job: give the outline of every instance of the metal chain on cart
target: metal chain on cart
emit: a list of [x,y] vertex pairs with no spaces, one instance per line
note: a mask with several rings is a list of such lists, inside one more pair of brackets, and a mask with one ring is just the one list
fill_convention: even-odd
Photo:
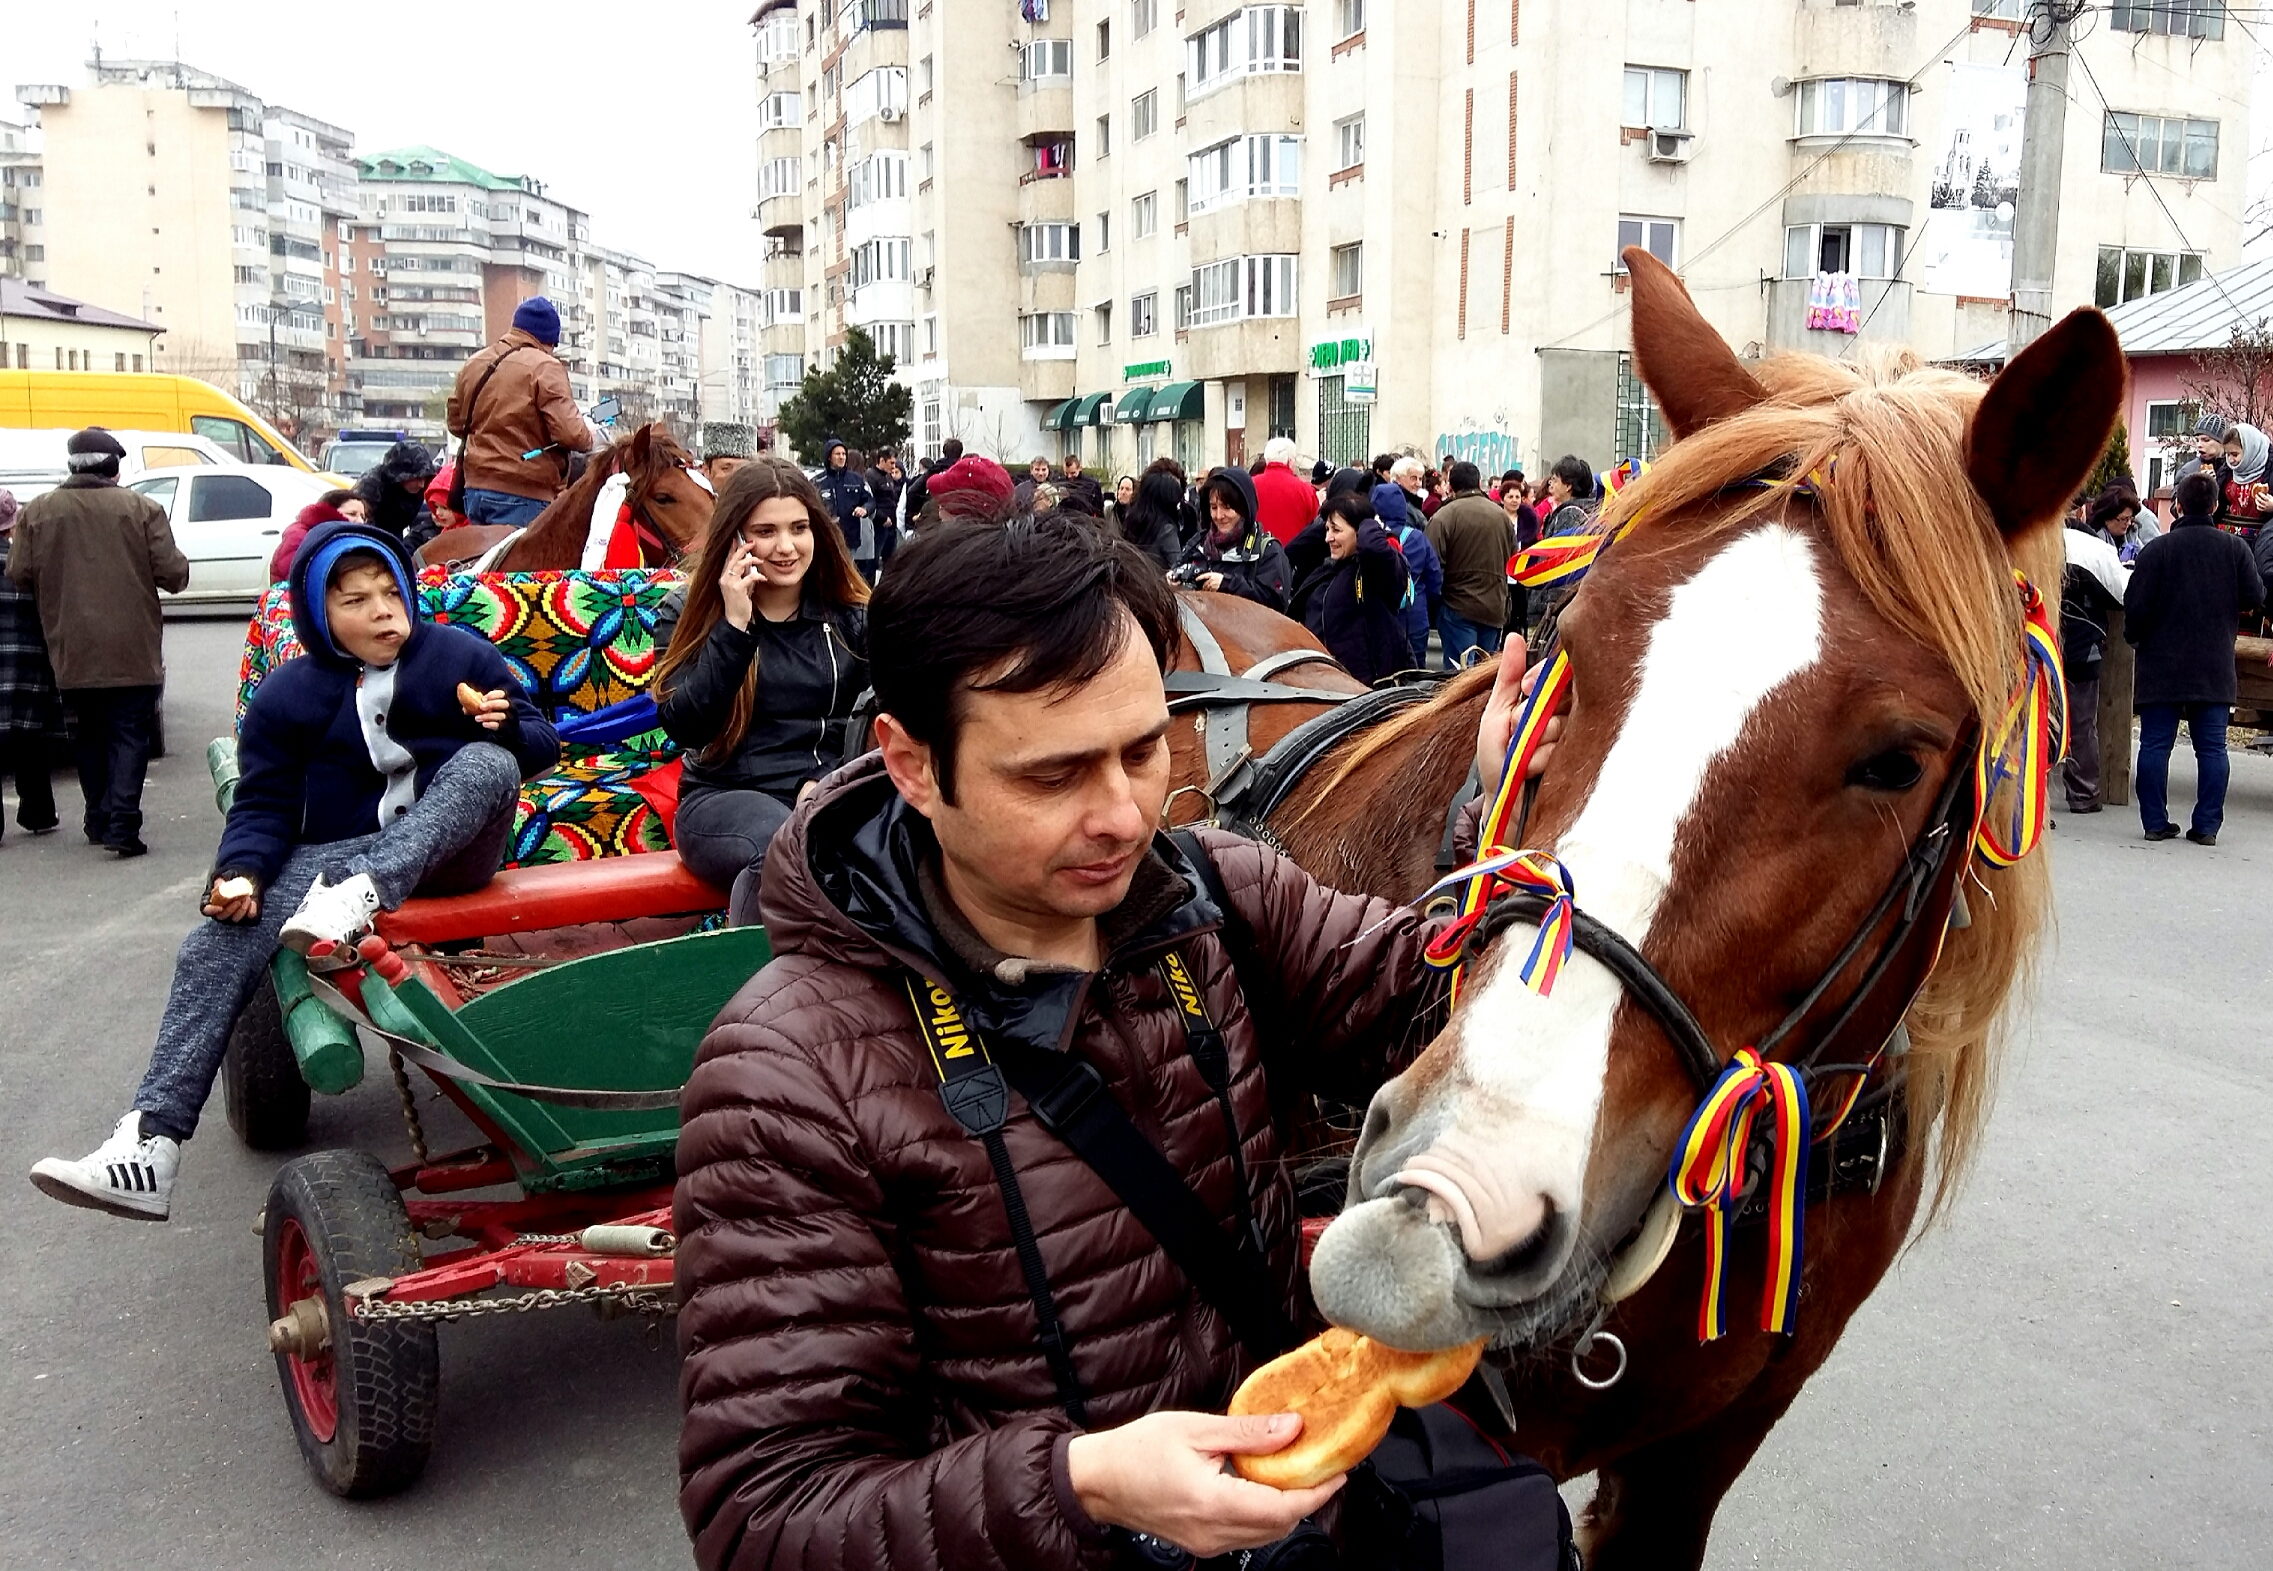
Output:
[[429,1162],[429,1152],[404,1061],[399,1051],[390,1044],[388,1051],[389,1066],[407,1125],[413,1155],[417,1163],[423,1167]]
[[678,1306],[675,1294],[627,1287],[598,1285],[572,1289],[537,1289],[514,1296],[485,1299],[446,1299],[394,1303],[349,1295],[351,1316],[365,1322],[446,1321],[490,1315],[531,1312],[581,1303],[613,1302],[625,1312],[662,1316],[676,1315]]

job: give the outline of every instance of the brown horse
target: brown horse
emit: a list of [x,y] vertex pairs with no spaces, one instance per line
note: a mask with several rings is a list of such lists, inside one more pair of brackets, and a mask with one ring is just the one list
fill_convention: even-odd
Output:
[[642,565],[664,567],[699,544],[710,521],[714,498],[708,484],[697,477],[694,459],[659,422],[642,426],[594,457],[580,477],[527,526],[465,525],[439,533],[416,553],[419,565],[468,566],[503,541],[512,541],[489,567],[493,571],[563,570],[578,567],[584,554],[594,503],[607,479],[621,472],[629,482],[624,501],[630,506],[641,544]]
[[[1848,364],[1787,355],[1749,371],[1703,321],[1671,271],[1629,251],[1636,360],[1680,442],[1606,509],[1605,529],[1633,525],[1591,573],[1559,622],[1576,685],[1523,837],[1568,867],[1579,910],[1624,939],[1692,1013],[1722,1062],[1800,1006],[1793,1055],[1853,1003],[1832,1061],[1862,1059],[1906,1024],[1910,1050],[1881,1069],[1901,1108],[1876,1191],[1837,1193],[1808,1207],[1796,1334],[1756,1329],[1767,1229],[1734,1229],[1727,1264],[1730,1334],[1699,1344],[1703,1229],[1688,1220],[1654,1275],[1629,1269],[1699,1091],[1660,1018],[1582,948],[1546,997],[1518,978],[1528,923],[1472,958],[1460,1002],[1431,1046],[1375,1097],[1354,1157],[1347,1206],[1318,1243],[1311,1285],[1330,1320],[1417,1349],[1490,1336],[1519,1418],[1518,1443],[1561,1477],[1599,1474],[1583,1535],[1594,1571],[1700,1565],[1717,1504],[1892,1262],[1915,1218],[1938,1134],[1940,1197],[1961,1177],[1986,1111],[1997,1023],[2047,912],[2044,858],[1993,870],[1958,844],[1909,927],[1877,903],[1969,776],[1979,737],[1997,734],[2023,666],[2015,567],[2057,597],[2057,514],[2103,449],[2125,376],[2114,334],[2096,313],[2077,312],[2016,359],[1989,389],[1899,353]],[[1432,878],[1444,808],[1467,770],[1491,678],[1479,672],[1340,750],[1270,822],[1293,856],[1329,883],[1404,899]],[[1614,1272],[1618,1299],[1603,1324],[1631,1354],[1624,1379],[1594,1390],[1574,1376],[1572,1345],[1602,1311]],[[1959,878],[1971,889],[1968,924],[1943,932]],[[1888,964],[1876,989],[1860,983],[1882,948]]]

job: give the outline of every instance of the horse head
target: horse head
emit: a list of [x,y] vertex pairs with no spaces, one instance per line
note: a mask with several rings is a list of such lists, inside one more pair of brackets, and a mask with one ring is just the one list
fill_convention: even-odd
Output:
[[[1630,969],[1625,981],[1584,942],[1545,991],[1525,980],[1537,922],[1511,923],[1469,960],[1457,1004],[1428,1050],[1373,1098],[1352,1163],[1348,1201],[1315,1250],[1312,1287],[1328,1319],[1408,1349],[1436,1348],[1483,1336],[1533,1345],[1574,1327],[1602,1301],[1605,1278],[1659,1197],[1702,1089],[1741,1047],[1759,1043],[1770,1061],[1867,1062],[1906,1017],[1913,1045],[1902,1063],[1917,1129],[1940,1117],[1945,1184],[1967,1154],[1985,1099],[1989,1032],[2044,916],[2044,858],[1973,867],[1974,765],[1984,737],[2001,739],[2025,662],[2020,571],[2058,602],[2058,516],[2101,452],[2119,406],[2125,370],[2113,332],[2097,312],[2077,311],[2028,348],[1989,387],[1899,353],[1867,352],[1861,364],[1787,355],[1748,369],[1701,317],[1673,273],[1629,250],[1635,360],[1679,441],[1605,509],[1606,548],[1559,620],[1570,672],[1564,733],[1525,822],[1521,844],[1553,853],[1579,913],[1623,940],[1702,1029],[1683,1040]],[[1906,870],[1947,835],[1954,849],[1899,900]],[[1960,877],[1980,880],[1962,928],[1947,919]],[[1819,1110],[1835,1115],[1852,1078],[1817,1088]]]
[[638,427],[625,445],[620,468],[628,482],[626,500],[636,517],[655,528],[677,558],[699,550],[712,516],[716,496],[691,455],[660,422]]

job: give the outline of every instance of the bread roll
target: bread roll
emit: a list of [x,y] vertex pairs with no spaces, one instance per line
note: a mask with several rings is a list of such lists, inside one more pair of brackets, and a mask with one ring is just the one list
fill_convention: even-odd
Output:
[[213,885],[212,894],[217,901],[226,901],[250,897],[257,893],[257,885],[251,877],[238,876],[220,879]]
[[1233,1467],[1242,1477],[1283,1490],[1309,1488],[1341,1474],[1368,1456],[1386,1433],[1398,1405],[1417,1407],[1443,1400],[1464,1385],[1482,1352],[1483,1340],[1431,1353],[1408,1353],[1336,1327],[1307,1344],[1260,1367],[1238,1388],[1227,1410],[1233,1415],[1301,1413],[1305,1425],[1295,1441],[1276,1453],[1234,1456]]
[[484,694],[467,683],[459,683],[456,689],[456,697],[462,708],[469,717],[479,717],[486,701]]

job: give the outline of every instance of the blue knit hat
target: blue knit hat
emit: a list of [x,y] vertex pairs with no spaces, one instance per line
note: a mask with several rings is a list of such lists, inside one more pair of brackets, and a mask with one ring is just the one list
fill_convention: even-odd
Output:
[[516,310],[512,319],[512,327],[526,332],[547,346],[557,345],[561,334],[559,313],[547,297],[537,296],[523,301]]

